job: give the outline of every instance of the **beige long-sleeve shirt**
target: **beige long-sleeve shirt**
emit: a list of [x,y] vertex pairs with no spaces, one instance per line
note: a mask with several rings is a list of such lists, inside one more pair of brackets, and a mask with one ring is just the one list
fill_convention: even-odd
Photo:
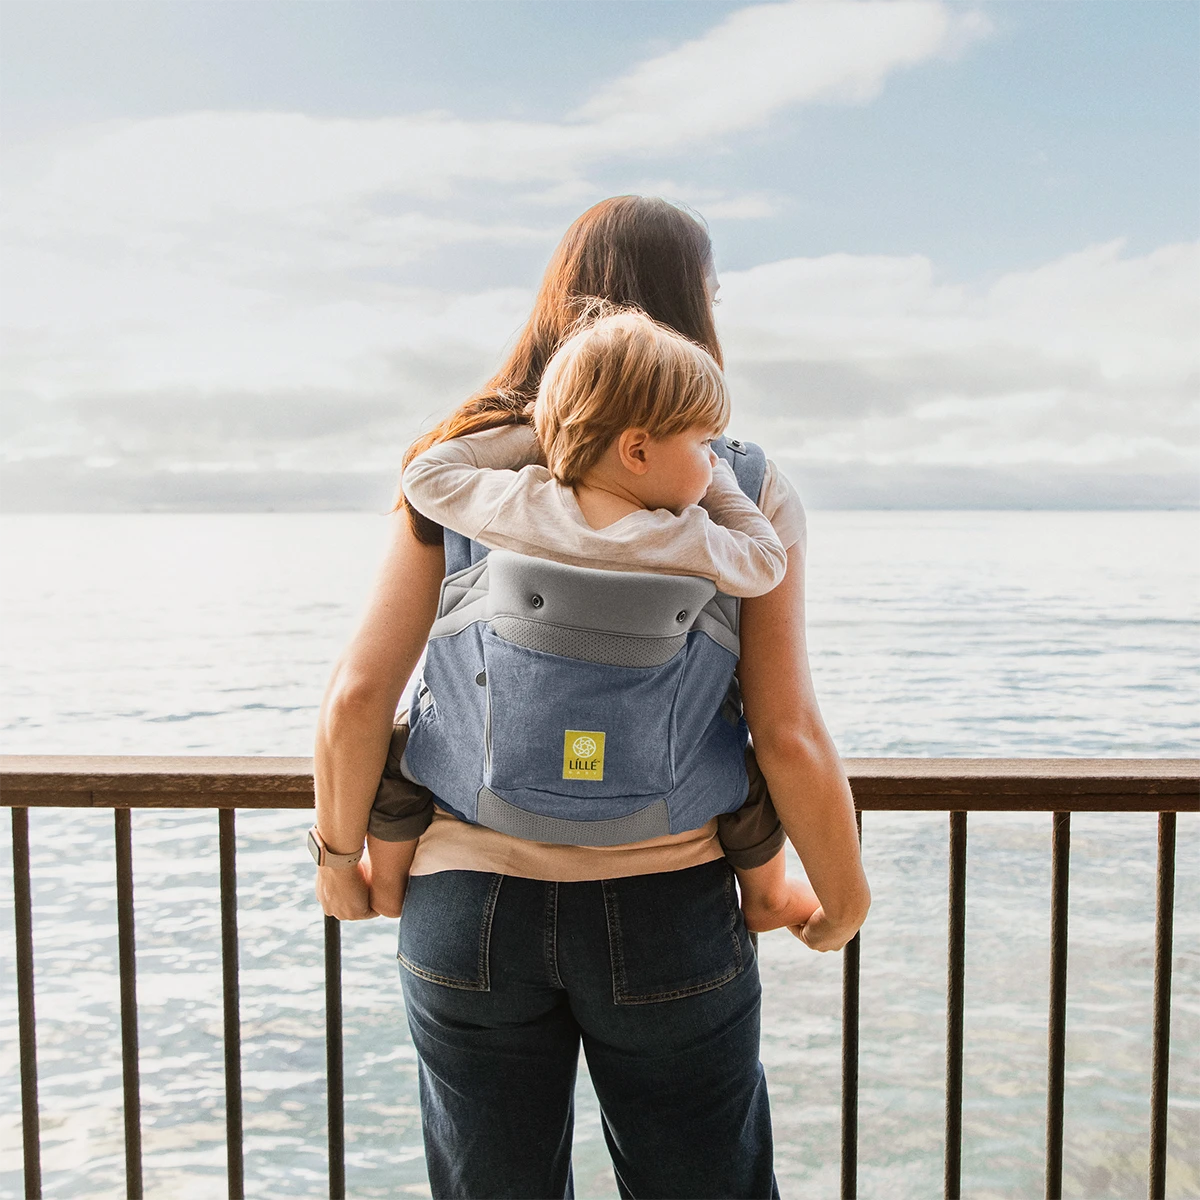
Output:
[[530,426],[506,426],[439,443],[413,460],[402,477],[405,496],[425,517],[490,547],[582,566],[696,576],[711,579],[720,591],[733,596],[757,596],[774,589],[787,570],[786,551],[768,519],[741,490],[729,465],[720,459],[714,468],[712,483],[700,504],[686,506],[677,515],[668,509],[637,510],[598,530],[588,523],[571,488],[555,480],[546,467],[531,461],[513,470],[510,465],[537,456],[537,440]]
[[[691,506],[678,516],[666,510],[635,512],[598,531],[588,525],[570,489],[559,484],[536,461],[540,453],[530,426],[508,426],[441,443],[414,460],[404,472],[404,495],[427,517],[489,546],[604,569],[690,574],[711,578],[726,594],[750,596],[770,591],[786,573],[786,550],[805,537],[805,512],[795,489],[768,458],[758,508],[745,497],[726,463],[719,464],[702,506]],[[532,842],[463,821],[437,808],[432,823],[419,840],[410,873],[429,874],[445,870],[477,870],[545,880],[571,881],[610,878],[688,868],[723,856],[714,819],[701,828],[629,845],[606,847],[572,846]]]

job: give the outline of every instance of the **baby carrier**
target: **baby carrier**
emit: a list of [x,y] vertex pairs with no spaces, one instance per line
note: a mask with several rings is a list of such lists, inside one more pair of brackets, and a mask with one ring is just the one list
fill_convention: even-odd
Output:
[[[463,820],[534,841],[596,846],[621,844],[697,828],[713,817],[742,806],[748,787],[744,756],[748,735],[734,671],[739,655],[739,602],[704,578],[584,568],[486,547],[446,529],[446,572],[422,670],[409,701],[411,729],[401,765],[404,776],[431,789],[439,804]],[[722,438],[713,442],[714,451],[731,464],[741,489],[757,503],[765,470],[764,452],[756,445]]]

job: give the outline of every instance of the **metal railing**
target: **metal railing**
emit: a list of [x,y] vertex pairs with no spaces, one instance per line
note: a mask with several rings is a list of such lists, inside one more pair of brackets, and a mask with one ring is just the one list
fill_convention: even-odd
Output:
[[[860,759],[845,761],[860,818],[863,811],[942,811],[949,815],[949,890],[944,1196],[958,1200],[961,1191],[967,819],[969,812],[1042,811],[1053,815],[1045,1196],[1051,1200],[1061,1197],[1071,814],[1075,812],[1157,812],[1158,838],[1150,1141],[1148,1196],[1163,1198],[1165,1184],[1176,812],[1200,810],[1200,760],[1066,759]],[[41,1183],[28,809],[32,807],[89,807],[114,809],[127,1194],[136,1200],[142,1196],[141,1130],[130,812],[136,808],[218,808],[228,1187],[231,1198],[244,1193],[235,831],[235,810],[313,807],[311,762],[292,758],[104,758],[0,756],[0,803],[12,810],[17,982],[26,1197],[41,1197]],[[345,1194],[340,922],[324,920],[329,1174],[329,1195],[338,1200]],[[858,936],[844,950],[843,984],[841,1196],[857,1195],[857,1159],[860,943]]]

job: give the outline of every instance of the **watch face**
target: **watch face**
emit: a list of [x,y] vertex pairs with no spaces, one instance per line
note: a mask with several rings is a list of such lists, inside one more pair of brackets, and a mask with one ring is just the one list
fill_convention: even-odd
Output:
[[307,837],[307,843],[309,851],[313,858],[315,863],[320,866],[322,857],[322,848],[315,835],[315,830],[310,828]]

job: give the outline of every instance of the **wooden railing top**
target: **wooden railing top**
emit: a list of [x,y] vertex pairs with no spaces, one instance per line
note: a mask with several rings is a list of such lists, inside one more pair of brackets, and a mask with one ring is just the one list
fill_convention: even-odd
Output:
[[0,807],[251,808],[311,808],[314,804],[312,759],[299,757],[255,756],[0,756]]
[[[859,810],[935,811],[1200,811],[1200,759],[1046,758],[865,758],[844,760]],[[7,807],[190,808],[309,808],[314,805],[311,759],[277,757],[35,756],[0,756],[0,805]]]

